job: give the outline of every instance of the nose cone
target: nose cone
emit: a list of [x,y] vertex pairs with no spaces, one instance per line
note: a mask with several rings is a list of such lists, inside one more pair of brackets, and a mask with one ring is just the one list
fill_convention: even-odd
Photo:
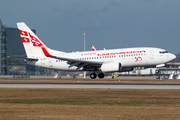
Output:
[[172,54],[170,54],[170,59],[173,60],[176,58],[176,55]]

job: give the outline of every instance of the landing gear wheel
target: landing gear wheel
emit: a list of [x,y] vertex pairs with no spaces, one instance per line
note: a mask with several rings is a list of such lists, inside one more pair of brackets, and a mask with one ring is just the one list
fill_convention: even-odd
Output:
[[100,78],[104,78],[104,73],[99,73],[98,76]]
[[91,79],[94,79],[98,76],[94,73],[91,73],[90,76]]

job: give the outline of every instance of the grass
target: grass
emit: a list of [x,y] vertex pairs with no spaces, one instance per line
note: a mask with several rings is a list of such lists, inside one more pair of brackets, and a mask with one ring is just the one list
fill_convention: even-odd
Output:
[[35,89],[26,88],[28,89],[6,88],[0,88],[0,119],[16,119],[20,120],[29,119],[40,119],[38,120],[51,119],[105,119],[141,119],[180,119],[180,90],[141,90],[107,89]]

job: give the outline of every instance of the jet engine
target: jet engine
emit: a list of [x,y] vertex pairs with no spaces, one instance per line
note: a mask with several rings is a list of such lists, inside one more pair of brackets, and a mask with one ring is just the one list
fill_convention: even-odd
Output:
[[133,67],[130,67],[122,68],[121,63],[117,62],[109,62],[111,63],[106,63],[102,64],[101,68],[100,69],[103,73],[108,72],[122,72],[133,71]]
[[102,64],[102,65],[100,69],[102,72],[117,72],[121,71],[122,67],[121,69],[121,63],[117,62],[109,62],[111,63],[106,63]]

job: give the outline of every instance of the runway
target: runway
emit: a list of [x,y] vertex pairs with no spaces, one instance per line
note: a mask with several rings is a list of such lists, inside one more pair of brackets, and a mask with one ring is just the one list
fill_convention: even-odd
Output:
[[165,80],[149,79],[149,77],[143,78],[143,81],[142,79],[138,79],[135,77],[129,77],[124,78],[120,77],[116,79],[95,79],[97,80],[79,78],[75,79],[71,78],[62,78],[58,79],[50,78],[0,78],[0,88],[65,88],[88,89],[180,89],[180,80]]
[[1,83],[0,86],[0,88],[73,88],[86,89],[84,88],[91,89],[180,89],[180,85],[146,85],[148,84],[144,85],[129,85],[113,84],[39,84],[41,83],[34,84],[28,83],[30,84],[24,83],[26,84],[19,83],[21,84],[13,83]]

